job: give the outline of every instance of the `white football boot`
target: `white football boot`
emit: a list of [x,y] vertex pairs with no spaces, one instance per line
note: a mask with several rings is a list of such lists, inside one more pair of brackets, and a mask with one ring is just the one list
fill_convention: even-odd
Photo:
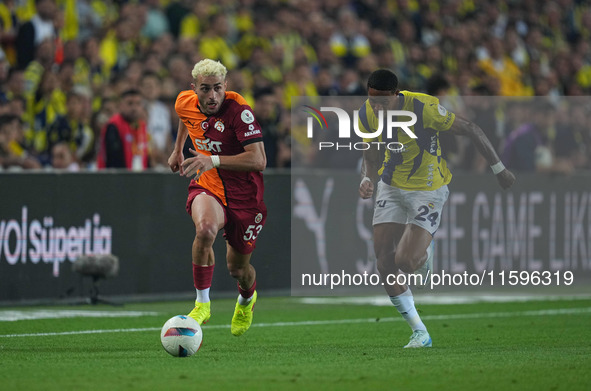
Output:
[[414,331],[410,338],[410,340],[408,344],[403,347],[405,348],[417,348],[432,347],[432,340],[428,332],[422,330]]

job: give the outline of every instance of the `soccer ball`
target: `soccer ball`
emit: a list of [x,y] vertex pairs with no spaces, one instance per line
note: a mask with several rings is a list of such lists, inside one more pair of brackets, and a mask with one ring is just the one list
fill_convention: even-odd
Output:
[[161,342],[164,349],[171,355],[177,357],[188,357],[193,355],[200,349],[203,336],[201,328],[197,321],[190,317],[183,315],[178,315],[169,319],[163,326],[161,330]]

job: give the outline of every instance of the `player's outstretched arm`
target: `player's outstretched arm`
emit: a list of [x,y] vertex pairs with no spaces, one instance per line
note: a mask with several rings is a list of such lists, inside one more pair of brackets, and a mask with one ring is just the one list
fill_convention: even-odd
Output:
[[179,123],[178,129],[177,136],[175,143],[174,149],[170,156],[168,160],[168,164],[172,171],[176,172],[180,170],[180,175],[184,175],[184,169],[182,163],[184,159],[183,154],[183,150],[185,141],[188,135],[188,130],[181,119]]
[[449,131],[453,133],[451,134],[466,136],[470,138],[478,150],[484,157],[493,170],[500,186],[504,189],[511,187],[515,181],[515,177],[514,174],[504,167],[494,148],[480,127],[473,123],[457,116]]
[[374,190],[374,185],[378,179],[378,167],[380,163],[379,161],[380,155],[378,149],[372,150],[371,148],[363,152],[362,175],[362,179],[359,188],[359,194],[361,198],[365,199],[372,198]]

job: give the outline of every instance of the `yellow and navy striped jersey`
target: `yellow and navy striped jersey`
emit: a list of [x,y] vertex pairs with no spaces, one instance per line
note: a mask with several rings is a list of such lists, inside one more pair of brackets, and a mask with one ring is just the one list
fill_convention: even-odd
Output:
[[[399,104],[396,110],[410,111],[416,114],[417,122],[409,128],[418,138],[413,139],[401,129],[392,129],[392,139],[386,141],[386,115],[382,120],[384,125],[383,130],[377,141],[388,143],[397,142],[403,145],[402,151],[396,152],[382,146],[386,150],[384,161],[379,171],[380,178],[387,184],[406,190],[435,190],[449,183],[452,176],[442,156],[438,131],[448,131],[455,120],[455,114],[446,110],[439,102],[437,98],[429,95],[407,91],[403,91],[398,94]],[[359,110],[359,130],[364,133],[375,132],[379,126],[379,119],[375,115],[368,99]],[[376,138],[364,138],[364,142],[375,142]],[[407,121],[408,117],[401,117],[400,122]]]

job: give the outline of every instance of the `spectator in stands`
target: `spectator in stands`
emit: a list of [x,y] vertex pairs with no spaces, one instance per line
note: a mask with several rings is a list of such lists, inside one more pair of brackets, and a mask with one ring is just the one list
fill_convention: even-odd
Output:
[[[0,86],[2,86],[6,81],[7,80],[10,67],[10,63],[6,57],[5,52],[0,47]],[[0,88],[0,95],[2,91],[2,88]]]
[[321,68],[316,75],[315,82],[320,96],[335,96],[339,94],[339,89],[335,79],[329,69],[325,68]]
[[57,117],[66,113],[66,101],[64,92],[60,89],[60,81],[58,76],[52,69],[47,69],[43,74],[29,110],[30,117],[33,121],[31,125],[32,134],[28,135],[27,139],[36,155],[44,165],[49,165],[49,150],[47,136],[47,131],[49,127],[57,118]]
[[26,131],[28,124],[22,119],[28,117],[26,112],[27,108],[27,101],[23,95],[18,95],[20,96],[16,96],[11,100],[6,102],[9,108],[8,113],[16,115],[21,119],[23,129],[26,133]]
[[94,133],[90,125],[89,112],[85,109],[91,94],[82,87],[78,87],[67,94],[66,105],[66,113],[57,117],[55,121],[49,126],[47,134],[49,152],[53,155],[53,149],[56,144],[64,144],[69,148],[75,162],[80,163],[88,163],[94,156]]
[[169,25],[168,20],[166,16],[160,6],[160,0],[146,0],[145,4],[148,8],[145,22],[141,31],[142,36],[151,40],[153,40],[158,38],[169,31]]
[[339,82],[339,95],[344,96],[363,96],[367,93],[360,79],[359,73],[352,69],[345,69],[341,75]]
[[238,64],[238,57],[229,46],[230,38],[230,24],[228,20],[228,16],[224,13],[218,13],[209,17],[207,25],[200,39],[199,51],[202,57],[217,60],[225,64],[228,70],[236,68]]
[[100,31],[103,27],[103,23],[105,23],[106,9],[108,9],[108,5],[102,4],[104,13],[98,12],[93,6],[93,0],[76,0],[76,18],[78,29],[77,40],[83,42],[95,36],[97,31]]
[[15,43],[17,35],[18,23],[18,19],[16,15],[16,5],[14,0],[7,0],[0,3],[0,53],[4,53],[9,63],[14,64],[16,63],[16,54]]
[[369,54],[371,49],[368,39],[358,30],[359,26],[359,21],[355,13],[348,8],[344,8],[340,11],[338,20],[339,28],[332,36],[330,40],[331,49],[335,55],[341,59],[346,67],[350,68],[354,67],[359,59]]
[[522,74],[520,69],[506,52],[502,40],[492,36],[488,41],[487,50],[487,57],[480,61],[480,66],[486,74],[494,77],[500,81],[500,94],[506,96],[518,96],[529,95],[525,90],[522,80]]
[[[139,87],[139,78],[146,72],[159,74],[168,90],[172,80],[176,91],[190,88],[190,66],[205,56],[220,58],[242,77],[246,92],[271,87],[281,96],[282,120],[288,118],[292,95],[334,95],[336,81],[358,78],[363,86],[368,73],[377,67],[395,70],[405,82],[403,88],[426,92],[429,77],[443,73],[451,86],[451,94],[468,95],[477,86],[483,86],[493,95],[524,95],[551,96],[555,105],[563,95],[591,95],[591,5],[583,1],[509,2],[501,0],[436,2],[430,1],[355,1],[307,2],[305,7],[294,0],[265,0],[234,3],[225,1],[213,3],[204,0],[144,1],[99,1],[28,0],[19,2],[7,1],[0,3],[0,57],[14,69],[28,62],[24,76],[27,111],[22,118],[29,130],[46,131],[42,116],[52,117],[55,106],[40,98],[45,92],[40,80],[51,79],[45,71],[60,64],[55,29],[64,26],[58,35],[63,41],[63,69],[50,69],[62,76],[61,97],[63,108],[66,91],[78,85],[90,86],[93,94],[93,116],[102,124],[109,119],[111,100],[125,90]],[[36,60],[16,58],[15,34],[20,30],[20,40],[36,38],[35,51],[20,45],[21,57],[35,55]],[[10,100],[19,95],[3,81],[2,70],[9,70],[5,65],[0,71],[0,88]],[[31,34],[38,25],[45,36]],[[336,93],[352,93],[347,87]],[[61,95],[53,91],[54,99]]]
[[13,114],[2,114],[0,117],[0,167],[5,168],[18,167],[26,169],[30,169],[41,168],[41,164],[32,156],[28,152],[23,144],[24,138],[21,126],[21,121],[19,117]]
[[135,39],[138,33],[137,29],[140,27],[137,23],[137,19],[133,17],[125,18],[121,16],[116,22],[113,28],[107,32],[106,36],[101,41],[99,50],[102,61],[104,64],[104,71],[108,74],[112,72],[116,73],[124,71],[128,65],[129,61],[137,55],[137,43]]
[[192,81],[190,74],[190,64],[186,58],[180,55],[176,55],[167,60],[167,69],[169,70],[169,74],[174,81],[176,86],[176,90],[185,90],[190,88]]
[[265,153],[267,160],[267,167],[278,167],[278,152],[280,140],[283,136],[280,134],[281,110],[280,102],[276,99],[276,94],[273,88],[269,87],[255,91],[255,102],[254,109],[263,133],[263,141],[265,149]]
[[204,29],[204,25],[209,17],[212,8],[207,1],[201,0],[196,0],[192,5],[191,10],[186,10],[183,14],[178,29],[178,37],[181,39],[185,39],[196,40]]
[[11,114],[11,102],[9,101],[5,98],[1,96],[0,97],[0,116],[6,114]]
[[51,150],[51,166],[55,169],[59,170],[63,170],[71,172],[76,172],[80,170],[80,166],[76,161],[73,153],[70,147],[67,142],[61,141],[54,145]]
[[557,159],[552,147],[548,131],[555,126],[555,108],[547,101],[542,102],[538,99],[520,106],[526,121],[509,134],[503,153],[503,162],[512,170],[526,172],[555,173],[567,174],[572,172],[573,167],[570,161]]
[[164,11],[168,20],[170,31],[176,40],[178,39],[180,31],[180,27],[182,19],[191,11],[191,6],[196,2],[193,0],[180,0],[178,1],[172,1],[165,7]]
[[245,76],[247,72],[239,69],[235,69],[227,72],[226,79],[228,84],[233,91],[237,92],[244,97],[248,104],[252,107],[254,106],[254,98],[253,94],[252,87]]
[[149,167],[148,136],[144,119],[144,114],[141,95],[139,91],[135,89],[131,89],[123,92],[119,106],[119,112],[114,115],[103,128],[101,132],[99,151],[97,159],[97,166],[99,169],[110,168],[127,168],[128,170],[141,171]]
[[12,100],[18,96],[23,96],[25,92],[25,84],[24,71],[19,69],[15,67],[11,67],[8,71],[6,82],[0,85],[0,96],[4,97],[7,100]]
[[58,10],[57,5],[55,0],[35,0],[35,5],[37,12],[31,20],[21,25],[19,29],[16,42],[17,58],[18,63],[17,65],[19,69],[25,69],[30,62],[34,59],[36,46],[47,39],[55,39],[57,35],[54,23]]
[[167,161],[173,148],[172,129],[171,113],[169,108],[161,99],[161,79],[155,74],[151,73],[147,73],[143,75],[141,82],[141,90],[144,101],[145,109],[147,116],[147,132],[149,136],[150,155],[152,159],[151,166],[154,167],[159,166],[168,167]]

